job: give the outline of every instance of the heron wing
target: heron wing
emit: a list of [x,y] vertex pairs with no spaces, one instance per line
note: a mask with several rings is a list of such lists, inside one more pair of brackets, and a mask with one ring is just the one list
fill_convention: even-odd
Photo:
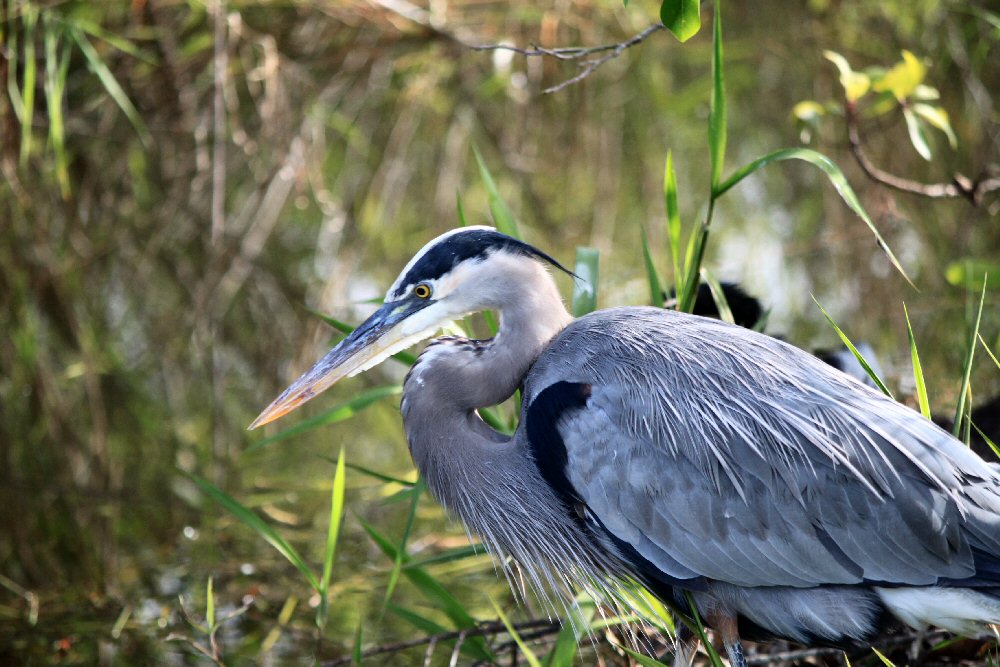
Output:
[[841,374],[806,353],[770,337],[712,320],[655,309],[630,308],[602,311],[577,321],[556,337],[536,363],[525,386],[526,406],[569,383],[587,387],[588,400],[557,415],[566,480],[605,529],[673,579],[705,577],[745,586],[807,586],[868,581],[919,585],[974,576],[976,552],[1000,554],[1000,479],[995,470],[921,415]]

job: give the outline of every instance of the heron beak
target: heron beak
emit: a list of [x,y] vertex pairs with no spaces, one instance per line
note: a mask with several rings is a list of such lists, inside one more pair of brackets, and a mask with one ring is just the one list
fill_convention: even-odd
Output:
[[432,327],[417,321],[426,318],[408,318],[436,302],[430,301],[415,301],[408,299],[385,304],[336,346],[284,391],[253,421],[248,430],[267,424],[296,409],[343,378],[357,374],[376,365],[392,355],[430,336],[440,325],[436,321]]

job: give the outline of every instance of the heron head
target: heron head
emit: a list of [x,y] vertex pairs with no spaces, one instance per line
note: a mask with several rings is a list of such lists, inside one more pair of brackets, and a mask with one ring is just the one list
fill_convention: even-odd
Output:
[[413,257],[387,292],[382,306],[275,399],[248,427],[253,429],[273,421],[297,408],[343,378],[355,375],[375,366],[394,354],[430,337],[446,323],[481,310],[501,307],[510,293],[503,289],[505,274],[524,264],[535,265],[540,260],[566,271],[557,261],[531,246],[486,226],[460,228],[446,233],[429,242]]

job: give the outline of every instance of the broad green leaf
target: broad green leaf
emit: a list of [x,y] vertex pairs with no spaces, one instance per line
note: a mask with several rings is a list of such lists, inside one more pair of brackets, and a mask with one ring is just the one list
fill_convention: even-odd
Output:
[[913,112],[928,123],[942,132],[947,136],[950,145],[952,149],[957,148],[957,138],[951,126],[949,117],[946,110],[942,108],[924,103],[916,103],[911,106]]
[[660,280],[652,258],[645,230],[641,225],[640,229],[643,254],[650,294],[650,304],[658,308],[662,308],[664,304],[664,298]]
[[499,193],[497,186],[478,150],[473,146],[474,154],[478,165],[482,181],[487,191],[490,210],[496,228],[500,232],[519,239],[520,237],[516,220]]
[[844,345],[850,350],[864,370],[882,392],[887,396],[894,399],[892,394],[864,357],[857,349],[851,341],[814,297],[813,300],[819,308],[831,326],[832,326]]
[[725,93],[721,10],[720,6],[721,2],[717,0],[715,5],[713,40],[712,76],[713,84],[710,100],[709,119],[709,141],[712,171],[711,186],[712,199],[717,198],[721,193],[717,192],[722,176],[726,146],[727,132],[727,115]]
[[517,645],[522,655],[531,667],[542,667],[540,660],[524,641],[495,601],[490,599],[496,613]]
[[295,549],[268,524],[256,514],[220,489],[209,482],[189,472],[184,472],[203,492],[245,524],[271,545],[287,560],[303,574],[311,588],[318,592],[320,588],[320,584],[311,570]]
[[679,209],[676,176],[672,161],[672,152],[668,150],[664,175],[664,184],[665,204],[667,219],[667,229],[671,255],[673,272],[673,279],[676,285],[680,279],[680,273],[681,223]]
[[[986,286],[987,280],[984,275],[983,286],[969,344],[967,348],[963,368],[963,376],[954,418],[953,435],[959,437],[963,422],[971,423],[966,414],[966,404],[970,391],[971,375],[978,338],[987,288]],[[968,443],[968,437],[965,441]]]
[[700,9],[700,0],[663,0],[660,9],[660,18],[665,27],[681,42],[685,42],[699,32],[701,26]]
[[931,419],[931,415],[925,381],[914,336],[906,307],[904,302],[903,306],[905,319],[906,323],[915,383],[920,411],[925,418]]
[[351,418],[377,401],[383,398],[400,394],[402,390],[401,385],[389,385],[372,389],[361,393],[349,400],[301,422],[296,425],[265,438],[247,448],[247,452],[254,451],[269,444],[292,437],[319,427],[343,421]]
[[903,60],[891,68],[879,79],[873,82],[872,87],[876,92],[890,92],[900,102],[915,93],[916,89],[923,81],[926,75],[926,67],[911,51],[902,50]]
[[911,143],[922,158],[928,161],[932,160],[932,153],[925,134],[923,130],[922,123],[910,108],[904,107],[903,113]]
[[329,587],[340,527],[343,515],[346,478],[344,452],[342,447],[338,457],[331,493],[331,509],[328,526],[327,539],[323,563],[323,571],[320,584],[320,604],[317,610],[317,626],[321,629],[326,627],[329,598]]
[[992,260],[970,259],[966,259],[949,264],[945,270],[945,277],[948,283],[957,287],[963,287],[968,290],[978,291],[984,286],[992,290],[1000,287],[1000,263]]
[[840,76],[840,82],[845,92],[846,99],[850,102],[855,102],[866,94],[870,88],[871,84],[871,80],[866,74],[853,71],[847,60],[841,54],[828,50],[823,52],[824,57],[830,61],[838,68]]
[[596,310],[599,273],[599,252],[595,247],[577,246],[573,272],[578,276],[573,282],[572,307],[572,313],[576,318]]
[[773,162],[792,160],[802,160],[815,166],[824,172],[843,200],[866,224],[875,236],[877,242],[897,270],[912,287],[913,283],[867,213],[839,167],[826,156],[816,151],[805,148],[787,148],[774,151],[751,162],[737,170],[719,187],[716,196],[720,196],[742,180],[762,167]]

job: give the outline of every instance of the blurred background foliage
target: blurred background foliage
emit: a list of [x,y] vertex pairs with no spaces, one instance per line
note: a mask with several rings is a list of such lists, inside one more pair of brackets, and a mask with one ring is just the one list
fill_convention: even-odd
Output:
[[[457,223],[458,192],[470,224],[489,223],[488,202],[471,149],[478,146],[527,239],[568,264],[578,244],[596,247],[601,258],[600,306],[646,302],[640,231],[644,227],[662,272],[668,267],[663,198],[663,163],[672,149],[685,220],[705,214],[709,167],[704,135],[710,87],[710,30],[682,45],[661,31],[577,83],[549,96],[540,92],[577,74],[577,64],[467,48],[464,44],[587,45],[621,42],[657,20],[658,4],[636,0],[454,1],[373,0],[50,2],[3,0],[0,6],[0,232],[0,661],[124,664],[189,656],[190,646],[164,641],[168,633],[198,634],[184,617],[206,613],[205,581],[213,575],[216,606],[233,611],[252,597],[252,607],[220,635],[229,659],[335,658],[349,653],[360,625],[363,646],[409,638],[420,632],[382,605],[391,564],[361,526],[367,521],[395,540],[406,530],[410,502],[393,502],[406,487],[347,470],[347,499],[324,641],[316,641],[309,589],[285,559],[202,495],[184,472],[194,472],[225,489],[270,522],[312,563],[321,562],[336,451],[343,445],[348,462],[413,480],[394,399],[380,401],[355,419],[247,452],[262,437],[244,428],[283,386],[322,353],[334,336],[309,308],[356,323],[416,248]],[[803,346],[835,344],[836,337],[809,297],[812,293],[853,339],[872,342],[894,386],[912,394],[902,302],[909,308],[934,408],[948,413],[960,388],[967,316],[979,293],[948,283],[945,270],[955,261],[1000,259],[1000,201],[931,200],[895,193],[866,179],[853,162],[836,105],[844,93],[823,49],[839,52],[856,68],[894,65],[905,48],[924,63],[958,140],[954,150],[943,133],[926,134],[934,159],[920,157],[899,114],[863,119],[867,154],[885,170],[927,183],[996,169],[1000,147],[1000,17],[986,2],[915,0],[759,0],[725,5],[730,168],[805,138],[791,111],[803,99],[835,102],[807,138],[841,166],[920,290],[910,289],[818,171],[800,164],[780,164],[751,177],[717,204],[706,264],[717,278],[740,281],[771,309],[768,328]],[[496,618],[488,596],[510,600],[487,561],[476,557],[433,566],[437,576],[479,620]],[[427,500],[418,505],[409,553],[422,558],[466,543],[466,535]],[[314,411],[401,377],[404,365],[389,366],[338,386]],[[986,361],[973,369],[973,403],[1000,390],[998,368]],[[995,350],[1000,325],[995,283],[988,292],[981,332]],[[438,619],[408,579],[393,595],[394,602]],[[396,656],[403,664],[423,659],[420,652]]]

